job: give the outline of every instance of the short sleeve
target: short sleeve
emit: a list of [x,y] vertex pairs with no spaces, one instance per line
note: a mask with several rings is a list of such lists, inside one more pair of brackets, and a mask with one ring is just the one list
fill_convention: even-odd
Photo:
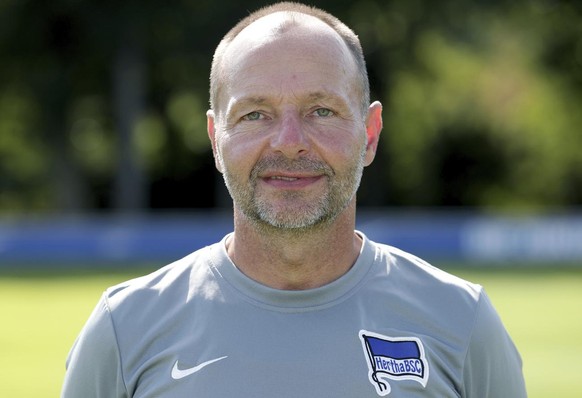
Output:
[[75,342],[68,356],[66,365],[67,369],[61,394],[61,398],[123,398],[128,397],[123,378],[119,351],[110,314],[105,296],[103,296],[94,310]]
[[474,398],[484,398],[507,397],[518,398],[527,397],[522,368],[522,361],[517,349],[503,325],[501,320],[486,294],[482,290],[479,300],[475,322],[466,357],[463,376],[464,386],[463,397]]

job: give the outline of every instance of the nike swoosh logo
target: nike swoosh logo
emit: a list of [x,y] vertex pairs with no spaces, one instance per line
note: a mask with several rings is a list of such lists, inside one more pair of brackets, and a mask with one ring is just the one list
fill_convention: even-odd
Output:
[[213,359],[202,363],[194,367],[186,369],[178,369],[178,359],[174,364],[171,373],[171,375],[174,380],[178,380],[195,373],[199,371],[205,367],[211,364],[224,359],[228,356],[224,356],[222,357]]

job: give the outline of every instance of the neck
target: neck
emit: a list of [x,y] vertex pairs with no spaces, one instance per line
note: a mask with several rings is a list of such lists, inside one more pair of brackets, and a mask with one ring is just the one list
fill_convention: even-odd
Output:
[[329,225],[323,225],[299,231],[274,228],[267,229],[260,227],[235,210],[235,232],[227,242],[227,253],[238,269],[249,277],[263,284],[277,289],[292,290],[302,290],[315,288],[329,283],[345,274],[355,262],[359,254],[362,242],[361,238],[355,234],[355,209],[351,206]]

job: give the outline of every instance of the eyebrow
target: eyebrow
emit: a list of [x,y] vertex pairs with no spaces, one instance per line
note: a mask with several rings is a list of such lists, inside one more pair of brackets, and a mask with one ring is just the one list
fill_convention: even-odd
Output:
[[330,95],[330,94],[319,91],[315,92],[313,92],[308,95],[307,98],[311,101],[316,101],[328,98],[335,98],[335,95]]
[[328,102],[332,105],[337,106],[346,106],[346,99],[342,97],[333,92],[327,91],[317,91],[315,92],[309,93],[306,97],[309,101],[313,102],[317,102],[322,100],[326,100]]
[[239,99],[235,99],[228,107],[228,112],[232,112],[232,110],[236,110],[238,108],[251,105],[253,106],[257,106],[265,104],[267,102],[267,98],[263,96],[252,96],[250,97],[244,97]]
[[239,99],[234,99],[230,101],[226,108],[225,113],[226,117],[228,118],[237,113],[239,109],[247,107],[255,107],[264,105],[267,101],[267,98],[263,96],[251,96],[249,97],[243,97]]
[[[231,115],[238,112],[239,109],[247,107],[258,107],[263,106],[270,101],[268,97],[259,95],[255,96],[251,96],[234,99],[229,105],[226,112],[227,115]],[[340,106],[345,105],[345,99],[331,91],[315,91],[306,94],[304,97],[308,102],[317,102],[323,100],[328,101],[331,105]]]

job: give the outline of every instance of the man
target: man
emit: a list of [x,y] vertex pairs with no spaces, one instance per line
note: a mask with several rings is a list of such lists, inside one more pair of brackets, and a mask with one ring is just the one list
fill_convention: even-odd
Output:
[[298,4],[282,3],[263,9],[242,21],[227,34],[216,50],[211,71],[211,108],[208,112],[208,131],[218,170],[222,173],[234,203],[234,231],[224,239],[154,273],[108,289],[79,336],[69,356],[62,397],[475,397],[526,397],[520,357],[482,288],[451,276],[400,250],[369,241],[362,232],[355,231],[356,192],[363,170],[374,158],[382,125],[380,102],[369,103],[369,92],[364,60],[358,39],[348,27],[322,11]]

